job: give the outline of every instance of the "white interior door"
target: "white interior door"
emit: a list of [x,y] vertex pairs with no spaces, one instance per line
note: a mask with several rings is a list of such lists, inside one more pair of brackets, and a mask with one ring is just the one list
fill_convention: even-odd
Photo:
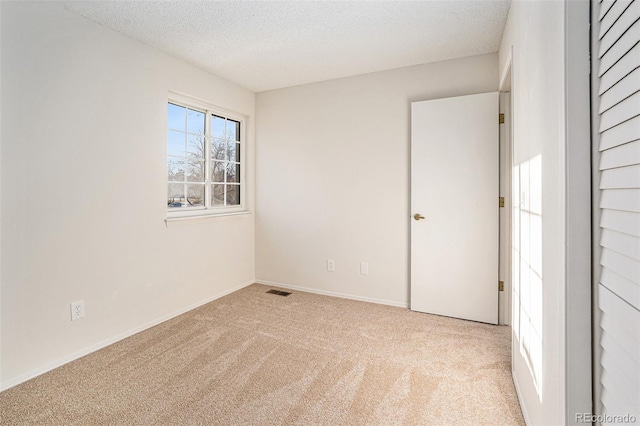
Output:
[[412,115],[411,258],[411,310],[495,324],[498,320],[498,219],[499,161],[498,92],[412,103]]

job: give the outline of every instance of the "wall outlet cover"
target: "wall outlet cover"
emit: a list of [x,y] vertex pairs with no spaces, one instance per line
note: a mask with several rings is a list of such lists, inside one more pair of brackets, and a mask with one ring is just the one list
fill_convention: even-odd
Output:
[[84,301],[82,300],[71,303],[70,307],[71,309],[71,320],[74,321],[80,318],[84,317],[85,313]]
[[327,262],[327,271],[332,272],[336,271],[335,270],[335,260],[331,259],[328,259]]
[[369,271],[368,263],[364,262],[361,262],[360,265],[360,274],[363,275],[368,275]]

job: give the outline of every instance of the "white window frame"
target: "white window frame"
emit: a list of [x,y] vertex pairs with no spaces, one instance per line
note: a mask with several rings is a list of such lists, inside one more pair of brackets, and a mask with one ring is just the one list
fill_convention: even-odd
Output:
[[[173,210],[167,206],[167,221],[212,216],[210,217],[249,213],[247,199],[248,192],[246,175],[247,163],[247,117],[239,113],[222,108],[205,101],[182,94],[173,92],[168,95],[167,105],[170,103],[205,113],[205,180],[204,184],[205,190],[205,207],[185,207]],[[211,167],[212,163],[211,156],[211,115],[214,115],[240,122],[240,174],[239,178],[240,204],[232,206],[211,206]],[[168,181],[165,167],[165,199],[168,194]],[[169,131],[167,118],[165,132]],[[165,155],[165,161],[168,161],[168,150]],[[165,149],[168,149],[167,142],[165,138]]]

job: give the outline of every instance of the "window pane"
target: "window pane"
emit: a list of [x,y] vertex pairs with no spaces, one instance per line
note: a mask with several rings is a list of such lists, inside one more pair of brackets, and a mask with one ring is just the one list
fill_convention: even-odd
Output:
[[238,185],[227,185],[226,188],[226,205],[239,205],[240,203],[240,186]]
[[189,109],[187,115],[187,132],[200,135],[204,135],[204,127],[205,114],[201,112],[192,110]]
[[234,120],[227,120],[226,129],[226,135],[229,140],[234,141],[240,141],[240,123]]
[[187,199],[188,207],[200,207],[204,206],[204,185],[198,185],[188,184],[187,187]]
[[241,182],[240,181],[240,166],[239,164],[231,163],[227,163],[226,166],[226,182],[237,183]]
[[177,208],[182,207],[185,200],[184,185],[182,184],[173,184],[169,183],[168,186],[168,197],[167,202],[169,208]]
[[168,128],[171,129],[182,130],[183,132],[186,128],[186,108],[174,104],[168,103]]
[[214,206],[224,206],[224,198],[225,192],[224,190],[225,186],[221,184],[222,185],[212,185],[211,198],[211,205]]
[[217,160],[226,160],[227,156],[227,144],[223,140],[214,138],[211,145],[211,158]]
[[225,119],[215,115],[211,115],[211,135],[214,137],[225,138]]
[[168,155],[173,156],[185,156],[185,151],[186,133],[169,130],[167,138],[167,149]]
[[213,162],[213,164],[211,176],[211,182],[224,182],[225,170],[225,166],[229,163],[219,162]]
[[204,161],[192,160],[187,160],[187,181],[192,182],[204,182],[205,172],[204,174],[205,168]]
[[187,148],[188,154],[187,154],[189,158],[193,158],[204,159],[205,155],[204,150],[204,137],[201,136],[189,135],[188,138]]
[[168,171],[167,169],[168,176],[168,181],[184,182],[185,178],[185,174],[184,171],[185,167],[184,158],[176,158],[168,157]]
[[231,161],[236,161],[233,159],[235,159],[237,155],[236,152],[237,146],[236,148],[237,143],[235,142],[228,142],[227,145],[228,155],[227,159]]

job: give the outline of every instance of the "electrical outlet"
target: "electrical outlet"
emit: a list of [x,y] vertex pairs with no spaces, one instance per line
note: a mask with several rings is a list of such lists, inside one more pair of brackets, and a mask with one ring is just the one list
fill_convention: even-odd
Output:
[[75,302],[71,303],[70,307],[71,309],[71,320],[74,321],[80,318],[84,317],[85,313],[84,301],[82,300]]
[[364,262],[361,262],[360,265],[360,274],[363,275],[368,275],[369,272],[368,263]]
[[331,259],[328,259],[327,262],[327,271],[332,272],[336,271],[335,270],[335,260]]

